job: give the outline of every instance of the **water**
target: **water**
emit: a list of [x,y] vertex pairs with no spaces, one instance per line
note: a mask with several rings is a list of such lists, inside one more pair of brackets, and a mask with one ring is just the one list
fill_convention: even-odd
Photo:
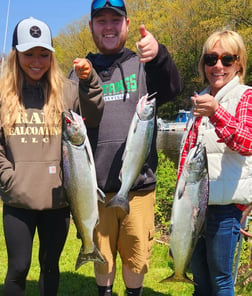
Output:
[[174,162],[176,169],[178,165],[179,151],[180,143],[182,138],[183,132],[184,131],[158,131],[157,142],[157,149],[161,149],[164,153],[170,160]]

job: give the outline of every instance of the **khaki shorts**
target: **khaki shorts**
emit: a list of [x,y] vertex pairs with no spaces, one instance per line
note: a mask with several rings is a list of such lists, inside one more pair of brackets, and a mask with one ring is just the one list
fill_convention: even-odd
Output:
[[139,191],[135,192],[131,191],[129,195],[130,205],[130,212],[128,216],[122,209],[117,207],[109,208],[105,208],[106,203],[113,197],[115,193],[106,193],[106,200],[105,204],[99,203],[99,212],[100,218],[99,223],[96,227],[94,233],[94,242],[105,258],[107,262],[106,264],[95,263],[96,272],[102,274],[106,274],[111,272],[116,260],[117,252],[119,252],[123,264],[127,266],[133,273],[143,274],[148,271],[155,229],[154,224],[154,215],[155,191]]

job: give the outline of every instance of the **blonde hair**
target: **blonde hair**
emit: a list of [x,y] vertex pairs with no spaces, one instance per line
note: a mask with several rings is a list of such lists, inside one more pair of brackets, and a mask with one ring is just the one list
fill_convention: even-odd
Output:
[[[14,126],[18,116],[25,118],[25,107],[23,101],[23,89],[25,81],[24,73],[19,64],[18,59],[17,52],[14,48],[10,53],[4,69],[3,74],[0,80],[0,115],[1,125],[4,129],[7,136],[11,128]],[[63,87],[65,79],[58,66],[54,53],[51,54],[51,64],[50,68],[40,81],[44,96],[44,105],[43,109],[45,118],[45,126],[48,130],[49,134],[52,134],[55,127],[61,127],[61,115],[64,109],[63,96]]]
[[240,66],[240,70],[237,74],[240,79],[240,83],[243,83],[246,72],[247,56],[246,50],[243,39],[239,34],[235,32],[230,30],[224,29],[225,30],[215,32],[209,36],[204,45],[202,51],[201,57],[199,63],[199,72],[202,78],[203,83],[207,83],[207,80],[205,72],[204,54],[209,53],[213,49],[218,41],[222,47],[226,49],[230,54],[239,56],[239,59],[235,62]]

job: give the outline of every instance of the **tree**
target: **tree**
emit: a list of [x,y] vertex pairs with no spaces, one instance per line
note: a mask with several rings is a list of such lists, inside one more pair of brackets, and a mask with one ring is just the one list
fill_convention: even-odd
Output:
[[77,57],[85,57],[89,51],[95,52],[96,48],[92,40],[92,39],[88,24],[88,17],[84,16],[81,20],[69,25],[63,30],[62,30],[58,36],[54,38],[54,46],[56,50],[56,56],[60,66],[64,73],[67,75],[73,64],[73,60]]
[[[184,81],[184,89],[181,95],[177,97],[175,102],[166,104],[159,109],[161,116],[168,119],[172,119],[180,108],[188,109],[191,107],[190,98],[194,91],[200,91],[203,87],[198,72],[198,64],[204,42],[211,33],[225,27],[237,31],[243,38],[245,42],[248,55],[247,74],[246,81],[252,81],[252,7],[251,0],[204,0],[141,0],[137,1],[133,0],[127,0],[128,15],[130,19],[130,25],[129,36],[126,46],[133,50],[136,50],[136,42],[140,38],[139,29],[140,24],[144,23],[146,27],[157,39],[161,43],[167,46],[180,71]],[[90,51],[97,52],[89,30],[87,17],[84,17],[81,21],[70,25],[54,39],[56,50],[56,54],[60,64],[65,74],[67,74],[72,65],[72,62],[75,57],[83,57]]]

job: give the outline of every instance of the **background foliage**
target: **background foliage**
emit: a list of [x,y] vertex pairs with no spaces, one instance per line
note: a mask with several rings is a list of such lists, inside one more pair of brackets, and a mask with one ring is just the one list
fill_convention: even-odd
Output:
[[[237,31],[243,37],[247,50],[248,58],[248,62],[246,82],[252,81],[252,0],[208,0],[204,1],[200,0],[127,0],[128,16],[130,20],[130,25],[129,36],[126,46],[135,51],[135,43],[140,38],[139,31],[139,24],[144,23],[148,31],[152,33],[160,43],[165,44],[173,57],[180,71],[184,81],[184,89],[182,93],[175,102],[165,104],[159,110],[159,116],[166,119],[173,119],[179,109],[190,109],[190,97],[194,91],[200,91],[203,87],[201,80],[198,74],[198,64],[204,42],[211,33],[225,27]],[[97,52],[91,36],[88,23],[88,17],[84,16],[80,22],[76,22],[68,26],[54,39],[54,43],[58,60],[66,76],[72,65],[73,59],[77,57],[84,57],[89,52]]]
[[169,234],[169,228],[171,211],[175,189],[177,176],[177,171],[175,168],[174,163],[167,158],[164,153],[160,150],[158,153],[159,162],[157,170],[157,180],[156,195],[155,218],[155,223],[157,231],[159,231],[161,236]]

